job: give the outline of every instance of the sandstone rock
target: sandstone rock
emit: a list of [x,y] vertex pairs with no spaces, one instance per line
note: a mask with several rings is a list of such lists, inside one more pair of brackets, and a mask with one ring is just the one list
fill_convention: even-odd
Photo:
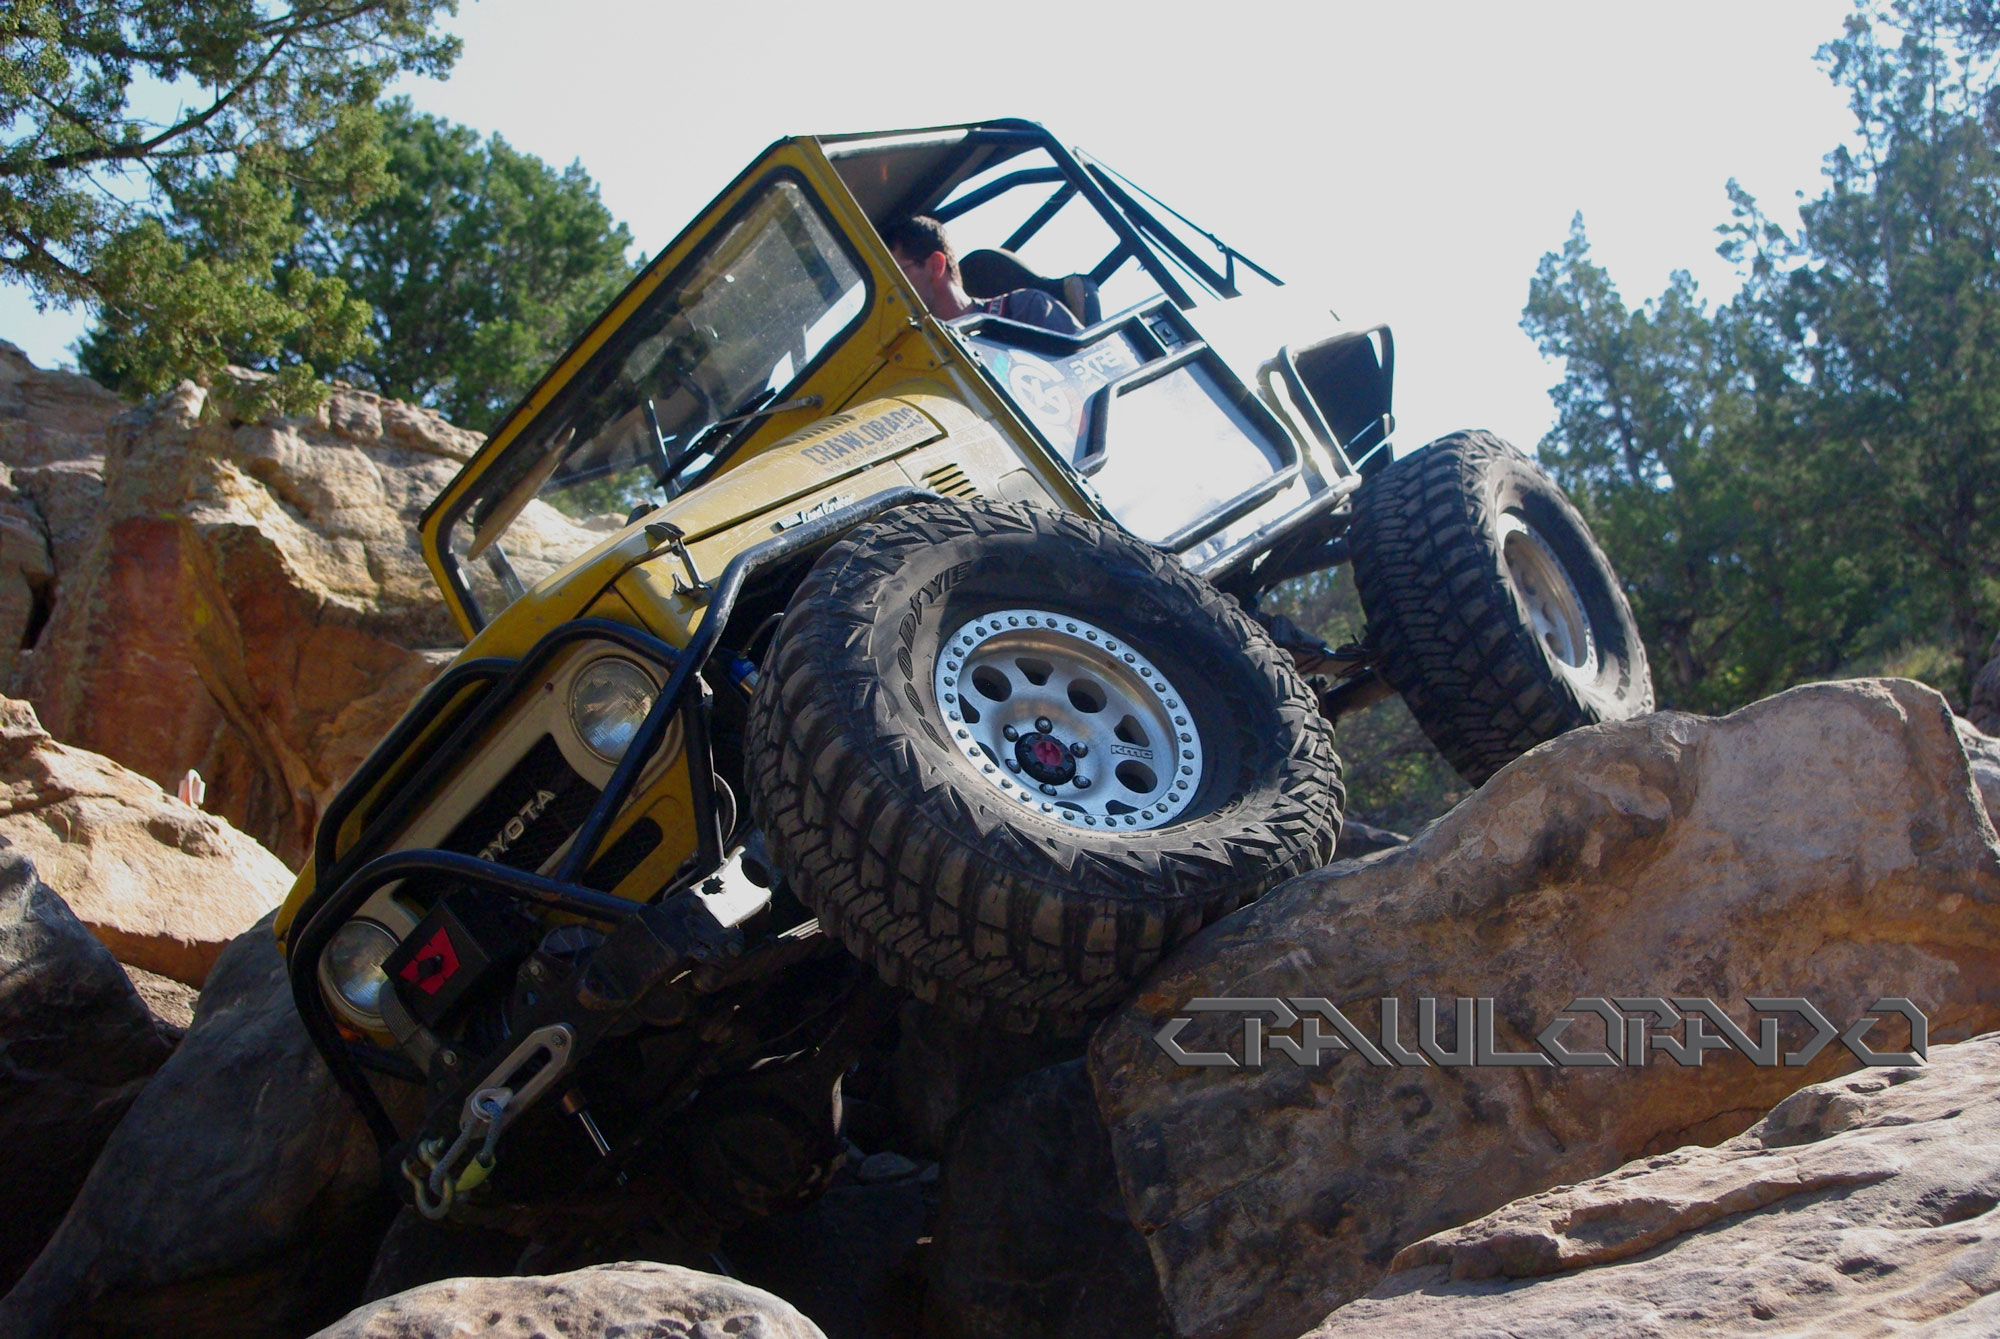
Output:
[[331,1078],[300,1024],[268,918],[225,948],[202,993],[192,1029],[126,1113],[48,1246],[0,1305],[0,1335],[292,1337],[329,1323],[354,1305],[394,1206],[381,1186],[376,1147],[352,1105]]
[[104,1143],[146,1080],[170,1055],[173,1039],[154,1021],[112,957],[69,912],[62,899],[38,879],[33,865],[16,851],[0,851],[0,1146],[12,1151],[6,1176],[0,1180],[0,1289],[9,1286],[29,1264],[62,1217]]
[[191,1025],[199,994],[198,988],[162,975],[124,964],[125,973],[138,996],[156,1020],[177,1041]]
[[1335,859],[1355,858],[1407,844],[1407,836],[1348,817],[1342,824],[1335,853]]
[[40,466],[11,465],[11,482],[46,537],[56,576],[49,594],[51,603],[61,595],[63,575],[80,573],[103,518],[103,461],[101,455],[84,459],[56,461]]
[[1160,1294],[1143,1241],[1120,1204],[1108,1138],[1098,1119],[1083,1062],[1075,1060],[1031,1075],[968,1115],[945,1161],[938,1220],[928,1267],[928,1333],[941,1339],[1033,1339],[1040,1336],[1099,1335],[1144,1339],[1164,1330]]
[[183,804],[146,779],[104,758],[51,740],[27,703],[0,698],[0,836],[30,856],[77,916],[124,962],[199,987],[223,947],[282,901],[292,881],[291,872],[270,853],[221,819]]
[[455,1278],[511,1276],[521,1273],[523,1257],[531,1248],[531,1241],[496,1229],[451,1222],[433,1223],[405,1204],[397,1212],[381,1240],[359,1299],[365,1305],[429,1284]]
[[646,1262],[627,1262],[538,1277],[452,1280],[431,1284],[364,1306],[318,1334],[314,1339],[445,1339],[474,1332],[495,1339],[536,1339],[559,1334],[568,1339],[610,1339],[641,1335],[763,1339],[826,1339],[821,1331],[785,1301],[744,1284],[676,1266]]
[[0,691],[6,690],[19,669],[21,652],[38,638],[57,593],[57,573],[72,569],[84,552],[102,499],[104,438],[115,417],[131,408],[124,400],[81,375],[37,369],[16,346],[0,340],[0,562]]
[[1967,756],[1976,789],[1991,820],[2000,828],[2000,741],[1961,719],[1956,722],[1959,741]]
[[[338,387],[313,417],[295,420],[238,421],[220,401],[187,383],[101,429],[102,489],[86,473],[96,462],[62,458],[38,436],[17,457],[0,437],[0,458],[15,467],[14,484],[38,509],[54,557],[53,610],[17,680],[56,736],[114,758],[166,786],[194,766],[210,784],[209,806],[292,862],[303,858],[321,805],[364,749],[395,719],[440,663],[429,651],[458,641],[416,545],[417,516],[477,446],[479,438],[420,410]],[[7,594],[0,589],[0,639],[7,631]],[[5,587],[7,551],[0,542],[0,587]]]
[[32,645],[46,621],[53,594],[55,568],[47,526],[33,500],[16,488],[12,473],[0,463],[0,687],[11,681],[24,647]]
[[913,1339],[931,1334],[922,1324],[923,1294],[920,1262],[929,1214],[925,1187],[911,1180],[873,1185],[848,1184],[835,1187],[802,1211],[749,1222],[725,1241],[721,1257],[740,1280],[787,1299],[832,1339]]
[[890,1065],[890,1095],[896,1114],[894,1138],[899,1151],[930,1157],[942,1155],[959,1121],[976,1106],[1032,1072],[1078,1057],[1081,1043],[1035,1035],[993,1034],[934,1007],[911,999],[899,1011],[896,1049]]
[[[1865,681],[1798,688],[1718,720],[1666,714],[1575,732],[1524,756],[1405,847],[1298,879],[1207,930],[1169,960],[1095,1037],[1090,1066],[1129,1212],[1147,1238],[1173,1324],[1185,1336],[1292,1336],[1373,1286],[1401,1247],[1541,1188],[1601,1174],[1634,1157],[1734,1136],[1801,1084],[1824,1080],[1857,1062],[1836,1042],[1802,1068],[1758,1068],[1741,1055],[1710,1053],[1701,1067],[1678,1067],[1656,1053],[1646,1067],[1374,1067],[1351,1055],[1306,1068],[1275,1055],[1261,1068],[1177,1067],[1153,1038],[1194,996],[1325,997],[1374,1037],[1381,998],[1400,1001],[1402,1045],[1411,1046],[1419,998],[1491,997],[1496,1048],[1519,1053],[1577,997],[1711,997],[1754,1034],[1746,998],[1803,995],[1842,1026],[1865,1017],[1880,997],[1906,996],[1928,1013],[1934,1040],[2000,1026],[2000,854],[1942,697],[1910,681]],[[1242,1051],[1243,1016],[1211,1013],[1177,1038],[1188,1051]],[[1579,1051],[1602,1045],[1584,1013],[1564,1040]],[[1812,1034],[1790,1018],[1779,1039],[1789,1053]],[[1880,1050],[1895,1040],[1886,1024],[1871,1035]]]
[[1412,1334],[1582,1336],[1618,1331],[1652,1335],[1905,1334],[1924,1323],[1955,1322],[1967,1334],[1993,1334],[2000,1312],[2000,1116],[2000,1037],[1934,1048],[1925,1067],[1870,1070],[1795,1093],[1744,1134],[1715,1148],[1686,1148],[1508,1205],[1492,1215],[1402,1249],[1376,1292],[1333,1313],[1313,1335],[1323,1339]]
[[0,339],[0,458],[17,467],[102,458],[102,439],[110,421],[129,407],[126,400],[79,374],[38,369],[16,345]]
[[1976,676],[1969,700],[1967,716],[1976,728],[1989,735],[2000,734],[2000,636],[1996,636],[1994,643],[1989,649],[1989,659]]

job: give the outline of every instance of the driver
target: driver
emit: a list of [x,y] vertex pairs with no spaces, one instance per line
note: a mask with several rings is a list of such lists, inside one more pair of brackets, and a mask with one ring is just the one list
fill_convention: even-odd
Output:
[[952,320],[979,311],[1065,334],[1076,334],[1082,328],[1068,308],[1038,289],[1020,288],[990,300],[972,300],[963,288],[959,262],[942,223],[931,217],[918,215],[901,220],[885,229],[884,236],[900,268],[939,320]]

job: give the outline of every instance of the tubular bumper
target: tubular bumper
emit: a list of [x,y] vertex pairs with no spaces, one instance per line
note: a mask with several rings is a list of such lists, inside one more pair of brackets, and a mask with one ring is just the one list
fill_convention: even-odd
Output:
[[[576,969],[575,980],[584,984],[613,946],[634,938],[653,945],[650,972],[720,956],[719,927],[694,894],[673,897],[713,874],[724,862],[708,728],[709,701],[700,677],[748,580],[827,546],[850,529],[901,505],[938,499],[928,490],[904,486],[883,491],[742,551],[723,569],[699,628],[682,651],[625,624],[599,619],[578,619],[549,634],[519,661],[475,660],[454,667],[429,689],[328,806],[315,841],[315,866],[322,889],[302,907],[288,949],[290,982],[301,1019],[337,1081],[351,1097],[386,1155],[401,1137],[363,1071],[367,1067],[411,1083],[431,1080],[403,1056],[344,1038],[321,992],[317,966],[334,933],[383,885],[418,874],[431,874],[528,904],[593,920],[612,929],[602,946]],[[662,669],[667,683],[550,876],[529,872],[455,852],[426,849],[379,852],[393,836],[399,818],[421,802],[523,693],[537,687],[558,651],[585,639],[613,642]],[[678,715],[682,719],[698,845],[691,870],[649,904],[632,901],[582,886],[582,873]],[[347,854],[335,856],[337,835],[355,809],[459,693],[480,683],[491,684],[459,723],[373,819]],[[595,1018],[581,1018],[573,1065],[613,1018],[644,992],[596,992]],[[490,1065],[457,1064],[459,1084],[467,1087]],[[636,921],[644,924],[621,936],[617,928]],[[575,1007],[574,990],[559,997]]]

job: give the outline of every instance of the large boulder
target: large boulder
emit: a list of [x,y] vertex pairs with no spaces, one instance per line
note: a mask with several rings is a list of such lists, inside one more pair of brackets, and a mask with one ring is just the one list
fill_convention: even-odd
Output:
[[1935,1048],[1926,1067],[1873,1070],[1799,1091],[1742,1135],[1714,1148],[1685,1148],[1508,1205],[1485,1218],[1404,1248],[1375,1292],[1328,1316],[1313,1339],[1528,1334],[1556,1339],[1618,1333],[1674,1336],[1848,1334],[2000,1332],[2000,1114],[2000,1037]]
[[1989,649],[1989,659],[1977,674],[1970,694],[1967,715],[1974,726],[1987,735],[2000,735],[2000,636],[1996,636],[1995,641]]
[[[748,1222],[723,1241],[720,1255],[736,1278],[784,1298],[834,1339],[943,1338],[922,1326],[923,1288],[921,1265],[935,1183],[923,1180],[924,1169],[893,1152],[857,1160],[861,1175],[830,1190],[801,1211]],[[879,1169],[904,1172],[898,1179],[871,1181]]]
[[52,603],[55,568],[47,524],[33,499],[15,485],[13,473],[0,461],[0,689],[10,681],[16,669],[24,646],[31,644],[45,623]]
[[944,1164],[943,1191],[927,1269],[928,1333],[938,1339],[1027,1339],[1031,1336],[1099,1335],[1146,1339],[1164,1330],[1159,1290],[1144,1241],[1125,1216],[1108,1144],[1081,1060],[1033,1073],[965,1117]]
[[0,850],[0,1146],[13,1151],[6,1177],[0,1180],[0,1290],[10,1286],[34,1257],[62,1217],[104,1143],[145,1082],[172,1052],[172,1036],[156,1022],[116,961],[37,876],[33,864],[15,850]]
[[1978,729],[1966,721],[1960,719],[1957,723],[1959,741],[1967,756],[1976,789],[1991,820],[2000,828],[2000,740]]
[[366,1305],[316,1335],[313,1339],[450,1339],[474,1333],[494,1339],[536,1339],[553,1334],[572,1339],[623,1339],[627,1336],[730,1336],[734,1339],[825,1339],[823,1332],[787,1303],[758,1288],[677,1266],[646,1262],[622,1262],[548,1276],[449,1280],[424,1286]]
[[109,426],[130,405],[84,376],[37,369],[17,347],[0,339],[0,692],[6,689],[16,671],[22,648],[33,644],[47,618],[56,590],[56,572],[80,559],[102,492],[103,442]]
[[[2000,853],[1943,698],[1909,681],[1865,681],[1800,687],[1717,720],[1668,713],[1579,731],[1527,754],[1406,846],[1297,879],[1209,929],[1170,959],[1094,1038],[1090,1068],[1129,1214],[1146,1237],[1172,1323],[1184,1336],[1293,1336],[1375,1285],[1400,1248],[1536,1190],[1601,1174],[1635,1157],[1732,1137],[1793,1091],[1858,1063],[1842,1043],[1823,1046],[1805,1066],[1757,1066],[1740,1054],[1709,1052],[1699,1067],[1670,1064],[1653,1049],[1645,1066],[1369,1065],[1350,1052],[1302,1067],[1272,1052],[1261,1067],[1176,1065],[1155,1038],[1171,1018],[1196,1018],[1175,1040],[1187,1052],[1243,1054],[1247,1012],[1189,1013],[1195,997],[1326,998],[1367,1037],[1379,1037],[1379,1000],[1399,1000],[1401,1045],[1412,1046],[1419,999],[1492,999],[1473,1010],[1499,1052],[1523,1053],[1559,1014],[1578,1019],[1561,1040],[1579,1052],[1603,1047],[1604,1024],[1567,1010],[1573,999],[1711,998],[1755,1039],[1750,997],[1805,997],[1840,1027],[1876,1014],[1877,1000],[1906,996],[1928,1015],[1932,1038],[1949,1039],[2000,1026]],[[1814,1032],[1788,1014],[1779,1038],[1785,1053],[1799,1052]],[[1908,1043],[1892,1017],[1867,1037],[1879,1051]],[[1441,1028],[1447,1050],[1469,1040],[1463,1024]]]
[[0,1304],[0,1333],[12,1336],[226,1336],[232,1339],[288,1339],[333,1321],[356,1303],[394,1205],[383,1188],[376,1146],[349,1099],[335,1084],[299,1021],[268,918],[233,942],[218,959],[200,998],[192,1029],[125,1114],[48,1246]]
[[73,911],[122,962],[199,987],[224,946],[280,904],[292,881],[292,874],[273,854],[226,822],[167,795],[151,781],[105,758],[52,740],[27,703],[0,697],[0,837],[28,855]]
[[[7,375],[32,390],[18,432],[0,434],[0,456],[24,502],[14,508],[0,488],[0,641],[14,618],[36,627],[15,681],[57,737],[107,755],[169,787],[191,766],[207,779],[211,806],[291,862],[303,858],[320,807],[363,751],[396,719],[458,641],[417,546],[417,518],[481,440],[413,406],[337,386],[314,414],[301,418],[239,418],[224,399],[187,384],[143,406],[101,420],[96,456],[73,455],[87,433],[86,415],[62,433],[40,429],[34,413],[61,375],[21,369],[0,354],[0,428],[5,425]],[[49,547],[45,557],[32,544],[36,517]],[[53,583],[39,577],[37,563],[53,566]]]
[[0,458],[15,468],[36,468],[53,464],[102,460],[104,432],[112,420],[130,407],[128,402],[83,375],[37,368],[17,345],[0,339]]

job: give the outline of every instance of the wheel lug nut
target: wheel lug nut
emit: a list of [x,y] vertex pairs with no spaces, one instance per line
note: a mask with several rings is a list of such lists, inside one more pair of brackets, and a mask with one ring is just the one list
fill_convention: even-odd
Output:
[[1009,771],[1017,773],[1021,770],[1019,762],[1013,758],[1009,758],[1004,760],[1005,765]]
[[1073,756],[1079,758],[1087,757],[1089,750],[1087,743],[1079,740],[1070,744],[1070,751]]
[[1052,723],[1049,718],[1043,717],[1038,717],[1035,722],[1035,727],[1038,732],[1046,734],[1051,732],[1053,728]]
[[1078,775],[1073,778],[1073,784],[1080,790],[1087,789],[1092,785],[1091,778],[1083,775]]
[[1057,794],[1056,788],[1052,785],[1044,783],[1039,786],[1042,793],[1052,796]]
[[1008,725],[1003,728],[1002,734],[1004,738],[1010,742],[1018,740],[1019,736],[1019,731],[1014,725]]

